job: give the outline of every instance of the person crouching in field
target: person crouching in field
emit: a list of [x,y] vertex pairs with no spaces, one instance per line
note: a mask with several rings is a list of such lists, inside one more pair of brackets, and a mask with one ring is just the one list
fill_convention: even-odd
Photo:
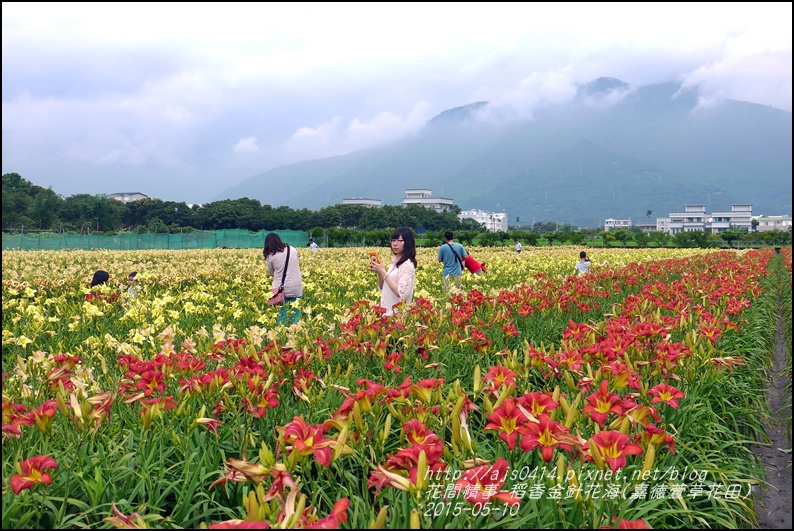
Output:
[[481,263],[472,257],[469,253],[463,260],[462,262],[465,268],[471,273],[477,275],[487,272],[485,262]]

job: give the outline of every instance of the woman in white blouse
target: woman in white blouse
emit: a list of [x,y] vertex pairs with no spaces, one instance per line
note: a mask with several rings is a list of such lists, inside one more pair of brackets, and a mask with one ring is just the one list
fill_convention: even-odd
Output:
[[407,305],[412,302],[415,282],[416,268],[416,247],[415,238],[411,229],[403,227],[395,230],[392,235],[391,246],[393,256],[388,271],[375,255],[370,257],[370,270],[376,273],[378,277],[378,285],[381,292],[380,306],[385,309],[387,315],[392,315],[395,306],[403,302]]

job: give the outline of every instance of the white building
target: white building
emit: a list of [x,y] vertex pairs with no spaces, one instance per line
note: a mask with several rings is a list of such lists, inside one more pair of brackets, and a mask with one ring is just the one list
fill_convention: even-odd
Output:
[[450,198],[432,197],[432,191],[428,189],[405,189],[405,197],[401,204],[404,205],[408,205],[415,204],[440,212],[450,209],[455,202]]
[[370,207],[382,207],[382,200],[377,199],[363,198],[348,198],[343,200],[342,204],[349,205],[360,205]]
[[769,231],[774,230],[787,231],[791,230],[792,224],[792,216],[758,216],[753,218],[757,220],[758,222],[756,229],[759,232]]
[[669,213],[669,234],[674,235],[681,232],[692,231],[703,231],[705,228],[707,216],[706,217],[705,205],[700,204],[698,205],[685,205],[684,212],[673,212]]
[[146,198],[149,196],[138,192],[127,192],[125,193],[114,193],[107,196],[109,199],[113,199],[121,202],[125,204],[131,202]]
[[459,219],[473,219],[479,223],[484,224],[487,230],[491,232],[508,231],[508,219],[507,215],[504,211],[500,213],[484,211],[475,209],[475,210],[462,211],[458,216]]
[[605,220],[604,226],[604,230],[607,231],[619,229],[627,229],[627,230],[631,228],[631,219],[625,220],[618,220],[609,218]]
[[752,204],[733,204],[730,211],[714,211],[707,215],[705,205],[700,204],[696,205],[686,205],[684,212],[669,213],[669,224],[667,232],[672,235],[689,231],[702,231],[717,234],[729,229],[745,229],[750,231],[752,226]]
[[752,204],[733,204],[730,211],[715,211],[711,213],[706,230],[717,234],[729,229],[745,229],[749,232],[752,228]]

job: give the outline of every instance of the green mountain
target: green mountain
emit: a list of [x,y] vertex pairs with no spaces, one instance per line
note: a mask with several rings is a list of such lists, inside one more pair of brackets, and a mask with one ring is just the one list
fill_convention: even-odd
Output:
[[249,197],[273,206],[318,209],[354,196],[380,199],[386,204],[399,204],[406,188],[430,188],[435,196],[451,198],[463,209],[505,210],[512,225],[517,217],[523,225],[538,221],[557,221],[583,227],[598,227],[605,218],[646,220],[646,210],[653,211],[652,219],[682,210],[685,204],[705,204],[707,211],[730,210],[731,204],[752,203],[754,214],[775,215],[792,213],[792,113],[751,103],[729,100],[697,108],[697,94],[671,82],[634,88],[613,78],[601,78],[581,86],[573,102],[536,109],[531,119],[520,121],[509,116],[501,116],[485,101],[445,111],[429,121],[418,135],[385,145],[330,158],[307,161],[280,167],[251,177],[220,194],[215,200]]

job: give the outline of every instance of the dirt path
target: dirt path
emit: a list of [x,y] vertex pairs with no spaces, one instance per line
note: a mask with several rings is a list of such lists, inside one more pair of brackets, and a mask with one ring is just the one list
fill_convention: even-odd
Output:
[[787,440],[787,427],[785,421],[780,421],[791,414],[784,410],[786,394],[792,391],[785,388],[786,383],[791,380],[791,374],[786,369],[786,353],[784,329],[786,323],[778,311],[778,327],[775,339],[775,353],[771,376],[766,389],[767,402],[771,413],[769,420],[765,425],[766,432],[770,440],[768,445],[754,447],[756,453],[764,464],[769,485],[757,499],[756,506],[759,529],[791,529],[792,519],[792,464],[791,441]]

